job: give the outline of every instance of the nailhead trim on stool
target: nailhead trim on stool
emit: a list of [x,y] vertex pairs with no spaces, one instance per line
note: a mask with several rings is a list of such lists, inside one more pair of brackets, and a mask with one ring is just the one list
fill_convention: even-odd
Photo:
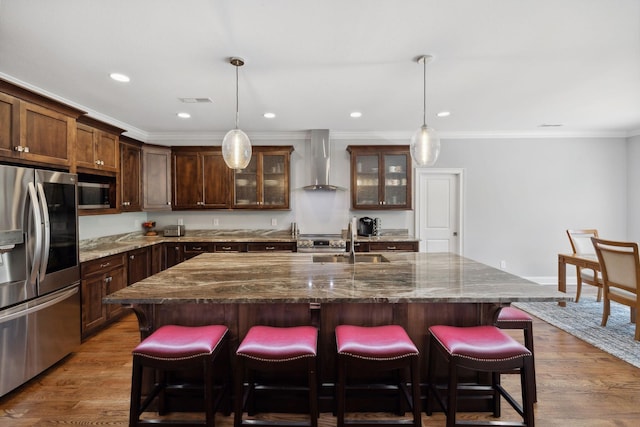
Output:
[[[224,357],[228,366],[227,341],[227,327],[222,325],[192,326],[165,325],[159,328],[144,340],[132,351],[133,357],[132,383],[129,426],[134,427],[147,424],[162,425],[184,425],[185,421],[169,420],[139,420],[140,416],[155,398],[159,397],[158,406],[160,415],[164,414],[164,391],[172,385],[165,383],[165,372],[202,368],[204,382],[204,392],[205,420],[201,422],[189,421],[192,425],[200,424],[209,427],[215,427],[215,413],[223,398],[229,398],[226,389],[231,377],[227,374],[220,390],[215,397],[214,371],[217,357]],[[144,368],[151,368],[157,370],[159,379],[151,392],[141,404],[142,377]],[[228,374],[229,366],[220,369]]]
[[[359,370],[384,371],[401,370],[409,367],[411,374],[411,398],[406,389],[406,384],[402,383],[398,386],[412,409],[413,420],[372,421],[371,425],[386,425],[411,424],[415,427],[421,427],[419,357],[420,353],[402,326],[390,325],[367,327],[348,325],[338,325],[335,330],[338,360],[337,409],[337,427],[343,427],[347,425],[367,425],[364,420],[345,420],[347,393],[347,372],[354,369]],[[372,384],[366,389],[375,389]]]
[[[318,332],[316,328],[311,326],[283,327],[259,326],[251,327],[236,351],[237,359],[235,394],[235,403],[234,426],[239,427],[245,425],[303,425],[313,427],[317,427],[318,413],[318,391],[316,375],[317,369],[317,340]],[[273,371],[275,370],[284,371],[283,377],[297,370],[305,370],[307,375],[309,398],[309,422],[275,421],[269,421],[243,420],[242,416],[244,411],[247,399],[254,390],[255,385],[252,381],[253,376],[249,375],[249,386],[246,392],[244,387],[245,371]]]
[[502,329],[519,329],[523,330],[525,347],[531,351],[533,360],[533,376],[534,380],[532,394],[533,392],[534,402],[537,402],[537,390],[535,368],[535,359],[533,333],[533,320],[531,316],[523,311],[513,307],[504,307],[499,310],[498,319],[494,325]]
[[[533,398],[530,385],[533,380],[533,362],[532,353],[524,346],[495,326],[458,327],[438,325],[429,328],[430,338],[427,379],[428,385],[426,413],[431,416],[431,393],[445,412],[447,420],[447,427],[467,425],[534,426]],[[471,421],[456,422],[456,416],[458,396],[458,368],[492,373],[491,395],[493,396],[494,416],[500,417],[499,401],[501,395],[522,417],[524,422],[511,423],[504,421],[480,421],[476,425]],[[513,398],[500,384],[500,372],[516,370],[520,370],[523,406],[517,403]],[[435,360],[437,354],[443,355],[448,365],[447,403],[442,397],[437,387],[435,375],[436,364]],[[473,388],[466,385],[466,389]]]

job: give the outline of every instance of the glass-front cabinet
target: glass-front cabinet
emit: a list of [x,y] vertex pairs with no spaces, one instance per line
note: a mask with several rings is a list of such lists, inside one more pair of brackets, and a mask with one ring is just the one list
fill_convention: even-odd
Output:
[[351,195],[353,209],[390,210],[408,210],[412,209],[411,176],[411,160],[408,146],[356,146],[352,145],[347,148],[351,155]]
[[234,171],[234,183],[233,208],[264,209],[289,209],[290,169],[290,155],[293,150],[293,146],[254,146],[251,161],[245,169]]

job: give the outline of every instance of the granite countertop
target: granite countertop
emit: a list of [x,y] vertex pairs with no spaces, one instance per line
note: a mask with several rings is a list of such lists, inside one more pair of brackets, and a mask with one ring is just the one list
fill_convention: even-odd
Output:
[[[162,236],[160,231],[159,236],[145,236],[139,232],[84,240],[80,242],[80,262],[85,262],[113,255],[144,247],[167,242],[294,242],[298,240],[287,230],[260,229],[256,230],[232,229],[228,230],[187,230],[184,236],[178,237],[170,237]],[[356,241],[418,241],[405,234],[398,234],[391,231],[381,236],[369,237],[358,237]]]
[[109,295],[103,301],[107,303],[138,304],[211,303],[279,303],[412,302],[507,303],[519,301],[564,301],[572,299],[549,286],[543,286],[514,275],[454,254],[444,253],[383,253],[389,262],[371,263],[313,263],[314,254],[296,253],[245,253],[241,254],[221,253],[205,253]]

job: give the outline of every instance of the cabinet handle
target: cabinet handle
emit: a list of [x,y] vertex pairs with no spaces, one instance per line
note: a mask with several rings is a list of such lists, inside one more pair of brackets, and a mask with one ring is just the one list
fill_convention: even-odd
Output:
[[191,250],[199,251],[202,250],[202,247],[192,247]]
[[135,258],[135,255],[130,255],[129,259],[130,258],[132,260],[136,259]]
[[109,262],[105,262],[107,263],[102,263],[100,264],[100,268],[104,268],[109,266],[112,264]]
[[398,249],[394,246],[387,246],[387,250],[395,250]]
[[25,153],[29,153],[30,151],[29,147],[27,146],[26,145],[23,149]]
[[273,246],[267,246],[266,245],[265,250],[275,250],[275,247]]
[[24,147],[23,147],[19,145],[20,146],[14,146],[14,151],[21,152],[25,151],[24,150]]
[[110,276],[107,277],[103,280],[107,283],[110,283],[112,281],[112,277]]
[[222,247],[221,249],[227,251],[229,251],[233,248],[229,247]]

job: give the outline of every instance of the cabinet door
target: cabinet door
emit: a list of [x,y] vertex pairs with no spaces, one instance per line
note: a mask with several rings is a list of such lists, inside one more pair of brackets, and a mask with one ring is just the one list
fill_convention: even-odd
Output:
[[19,105],[17,99],[6,94],[0,93],[0,156],[10,158],[16,157],[17,153],[16,149],[19,144]]
[[[124,288],[127,286],[127,272],[124,265],[123,265],[106,273],[104,280],[106,285],[105,292],[105,296]],[[106,306],[107,320],[118,315],[125,310],[120,304],[105,304]]]
[[75,159],[76,167],[96,168],[95,159],[95,142],[97,130],[89,126],[77,123],[75,149]]
[[202,200],[202,168],[199,154],[196,152],[176,152],[172,154],[174,191],[173,192],[173,205],[174,209],[188,209],[201,207],[204,202]]
[[143,210],[171,210],[171,152],[170,148],[154,147],[144,145],[142,149],[143,155]]
[[356,165],[355,172],[355,180],[354,195],[354,206],[376,209],[380,207],[382,199],[380,193],[380,159],[378,154],[371,154],[363,155],[357,154],[354,156]]
[[96,149],[95,151],[97,160],[100,162],[100,170],[117,172],[119,168],[119,158],[120,154],[119,147],[119,136],[101,131],[99,131],[97,135],[96,144]]
[[165,251],[165,265],[167,269],[173,266],[178,264],[183,261],[182,257],[181,248],[178,243],[168,243],[164,245]]
[[245,169],[239,171],[235,171],[234,176],[234,200],[233,205],[237,208],[255,208],[259,206],[258,181],[258,155],[254,153],[248,165]]
[[156,274],[165,269],[164,264],[164,249],[162,244],[156,244],[151,247],[151,266],[150,275]]
[[81,283],[81,322],[82,336],[86,336],[85,335],[106,322],[106,307],[102,304],[102,299],[105,294],[105,288],[104,275],[100,274],[82,280]]
[[121,171],[120,175],[121,191],[121,211],[141,211],[141,178],[140,174],[141,170],[141,148],[139,147],[127,144],[121,144]]
[[289,165],[289,155],[266,154],[262,156],[262,182],[263,204],[264,208],[288,208],[289,204],[289,181],[288,177]]
[[55,165],[70,166],[69,156],[71,152],[71,143],[74,139],[75,131],[75,119],[28,102],[20,102],[20,145],[26,148],[21,157],[30,160]]
[[146,278],[149,277],[151,268],[151,254],[149,248],[139,248],[141,249],[133,250],[128,252],[128,277],[127,284],[130,285]]
[[201,155],[202,162],[203,178],[202,183],[204,198],[202,207],[206,208],[226,208],[230,206],[230,191],[231,171],[225,163],[221,152],[203,152]]
[[408,155],[402,154],[385,154],[382,158],[382,162],[381,166],[383,171],[383,203],[385,207],[411,207],[411,201],[409,197],[410,193],[408,189],[410,185],[408,178],[410,165]]

